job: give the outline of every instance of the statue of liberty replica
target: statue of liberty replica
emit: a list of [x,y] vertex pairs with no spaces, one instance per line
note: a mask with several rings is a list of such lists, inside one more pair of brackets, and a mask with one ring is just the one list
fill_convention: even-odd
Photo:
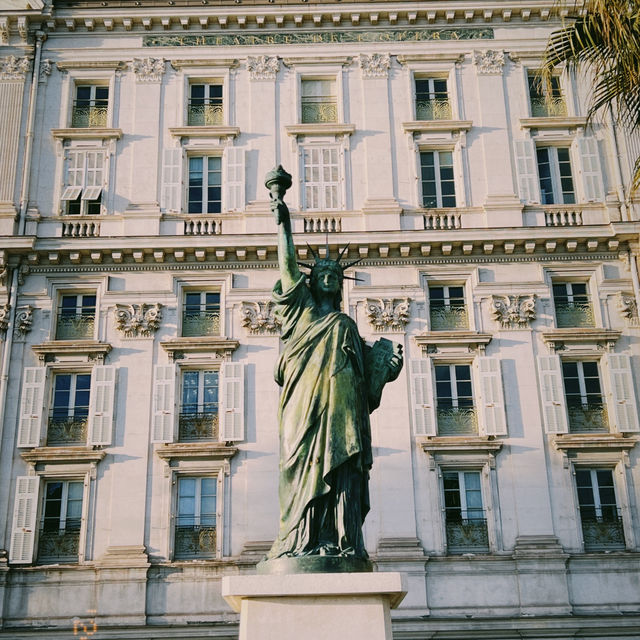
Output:
[[[370,413],[378,407],[384,385],[398,377],[402,367],[402,347],[383,338],[370,347],[361,339],[355,321],[340,310],[344,271],[359,261],[341,264],[345,249],[336,260],[319,259],[312,250],[313,264],[297,263],[289,211],[283,200],[284,193],[291,185],[291,176],[280,166],[267,174],[265,184],[270,191],[271,205],[278,227],[278,251],[280,279],[273,288],[275,311],[281,322],[284,348],[276,366],[275,380],[282,388],[279,407],[280,461],[279,491],[280,525],[278,536],[265,560],[258,567],[259,573],[278,573],[370,571],[371,567],[365,547],[362,526],[369,509],[368,479],[372,461]],[[301,274],[299,265],[310,272]]]

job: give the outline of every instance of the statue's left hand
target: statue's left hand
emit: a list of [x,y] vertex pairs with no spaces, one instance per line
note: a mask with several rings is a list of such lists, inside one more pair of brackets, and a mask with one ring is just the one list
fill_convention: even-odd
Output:
[[403,361],[402,346],[398,344],[395,344],[394,354],[391,357],[388,362],[389,374],[389,381],[395,380],[399,375],[403,365]]

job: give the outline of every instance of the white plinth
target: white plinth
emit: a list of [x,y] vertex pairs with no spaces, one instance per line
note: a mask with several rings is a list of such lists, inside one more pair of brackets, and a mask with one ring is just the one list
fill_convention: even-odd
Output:
[[397,607],[406,594],[405,575],[393,572],[353,573],[229,576],[222,579],[222,595],[233,608],[241,613],[239,640],[327,640],[331,638],[347,638],[351,640],[392,640],[390,609]]

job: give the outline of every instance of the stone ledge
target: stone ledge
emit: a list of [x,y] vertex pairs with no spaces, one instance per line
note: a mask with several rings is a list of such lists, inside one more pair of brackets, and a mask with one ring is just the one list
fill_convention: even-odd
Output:
[[469,331],[429,331],[415,336],[415,343],[425,351],[431,346],[443,345],[464,346],[476,349],[483,349],[492,341],[492,335]]
[[236,127],[220,125],[212,125],[210,126],[193,126],[173,127],[169,128],[170,134],[175,137],[198,138],[224,138],[228,137],[232,138],[237,137],[240,133],[240,128]]
[[470,120],[426,120],[424,121],[413,121],[403,122],[402,126],[405,133],[417,133],[440,132],[469,131],[472,127],[474,123]]
[[120,139],[123,134],[122,129],[116,128],[104,128],[90,127],[88,128],[72,128],[52,129],[51,134],[54,138],[59,139],[93,140],[98,139]]
[[608,433],[602,434],[585,433],[583,434],[558,434],[553,439],[553,443],[557,450],[564,451],[585,449],[614,450],[630,449],[634,447],[638,441],[638,437],[630,437],[619,434]]
[[148,568],[150,565],[144,545],[124,545],[122,546],[111,546],[107,548],[105,552],[95,563],[97,569],[108,568],[125,568],[129,569],[134,568]]
[[91,360],[95,360],[103,362],[106,355],[113,349],[111,344],[93,340],[56,340],[32,345],[32,349],[41,361],[47,360],[47,357],[66,356],[86,356],[87,363]]
[[205,443],[198,442],[194,443],[170,443],[161,445],[156,449],[156,453],[160,459],[170,462],[173,459],[194,459],[223,460],[227,461],[237,454],[238,448],[217,442],[209,442]]
[[352,135],[356,130],[355,125],[350,124],[328,123],[308,123],[304,124],[289,125],[285,127],[287,134],[291,136],[329,135]]
[[96,464],[102,460],[106,454],[104,450],[96,449],[89,447],[80,446],[78,447],[37,447],[21,453],[21,458],[30,464],[45,463],[62,463],[66,462],[77,463],[87,463]]
[[497,453],[503,446],[503,441],[492,439],[494,437],[488,436],[482,436],[460,437],[453,436],[451,437],[441,437],[419,438],[418,442],[422,448],[427,453],[459,452],[486,453]]
[[586,126],[586,117],[532,117],[530,118],[521,118],[520,121],[521,128],[525,129],[529,128],[542,129],[558,129],[567,128],[582,127]]
[[593,328],[577,328],[556,329],[542,333],[542,338],[545,343],[557,350],[560,345],[569,344],[577,345],[598,344],[604,344],[611,349],[615,343],[622,335],[622,331]]
[[230,358],[232,353],[236,350],[239,345],[239,341],[229,339],[222,337],[215,337],[206,336],[202,337],[185,337],[161,342],[160,344],[165,351],[169,353],[171,360],[174,361],[182,358],[184,353],[215,353],[217,358]]

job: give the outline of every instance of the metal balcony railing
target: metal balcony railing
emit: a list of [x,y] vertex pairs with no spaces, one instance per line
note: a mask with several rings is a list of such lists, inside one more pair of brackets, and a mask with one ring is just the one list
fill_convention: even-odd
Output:
[[86,103],[80,104],[74,103],[72,114],[72,128],[107,127],[107,121],[108,107],[105,105],[87,105]]
[[214,311],[189,311],[185,310],[183,314],[182,325],[182,333],[183,337],[213,336],[220,335],[220,313],[218,310]]
[[64,529],[46,527],[39,532],[37,557],[39,562],[45,563],[64,562],[78,562],[80,531],[80,520],[68,521]]
[[218,430],[219,420],[217,403],[215,407],[199,408],[196,410],[188,410],[185,406],[179,416],[179,441],[185,441],[217,440],[218,436]]
[[438,435],[474,435],[478,433],[477,413],[475,407],[438,407],[437,412]]
[[563,117],[567,115],[567,109],[565,100],[561,97],[548,98],[542,97],[536,97],[531,99],[531,111],[532,117]]
[[489,548],[487,521],[484,515],[478,517],[462,518],[456,513],[448,512],[446,518],[446,526],[447,548],[449,553],[488,552]]
[[597,550],[605,548],[624,548],[625,542],[623,524],[622,518],[618,509],[614,507],[602,507],[602,513],[598,515],[593,507],[581,508],[581,521],[585,550]]
[[88,414],[88,407],[76,407],[73,416],[63,415],[52,413],[49,418],[47,432],[47,446],[53,446],[78,445],[86,444],[87,440]]
[[594,315],[592,306],[590,302],[569,302],[561,303],[555,302],[556,322],[558,328],[568,328],[595,327],[595,322]]
[[609,425],[606,405],[599,403],[591,403],[587,405],[568,405],[569,431],[573,433],[609,432]]
[[217,531],[215,523],[215,515],[205,517],[214,524],[193,524],[193,516],[183,517],[178,516],[175,531],[175,557],[188,557],[201,556],[208,557],[215,556],[216,552],[216,547]]
[[338,119],[337,101],[329,99],[321,101],[307,101],[303,99],[301,106],[302,123],[336,123]]
[[90,339],[94,337],[95,319],[95,311],[90,312],[70,314],[61,311],[58,315],[56,327],[56,339],[60,340],[79,339]]
[[431,305],[430,312],[430,326],[432,331],[453,330],[468,329],[469,326],[466,306],[462,305],[439,306]]
[[416,100],[416,120],[450,120],[452,116],[451,102],[447,99],[429,99],[425,100]]
[[223,125],[223,106],[222,102],[217,103],[203,104],[194,103],[190,100],[188,107],[188,126],[198,126]]

